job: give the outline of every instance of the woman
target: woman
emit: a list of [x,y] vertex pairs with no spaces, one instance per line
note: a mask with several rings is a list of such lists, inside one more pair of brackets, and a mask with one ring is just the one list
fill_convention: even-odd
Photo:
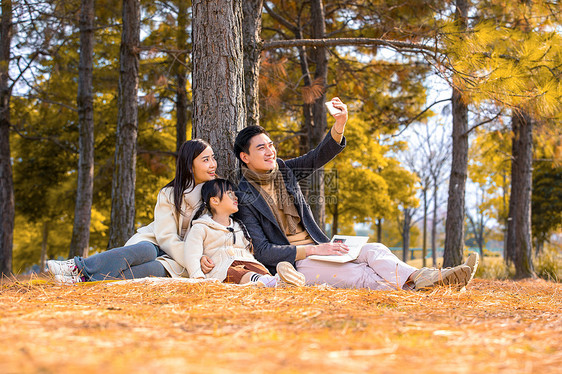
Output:
[[147,226],[141,227],[133,237],[128,240],[124,247],[115,248],[86,258],[78,257],[65,261],[57,261],[51,260],[47,262],[49,271],[54,275],[56,281],[67,284],[112,279],[131,279],[151,276],[162,277],[188,277],[184,261],[183,241],[191,226],[191,220],[201,203],[201,187],[204,182],[214,179],[217,165],[211,145],[202,140],[196,139],[185,142],[180,148],[176,166],[175,178],[159,192],[154,213],[154,221]]

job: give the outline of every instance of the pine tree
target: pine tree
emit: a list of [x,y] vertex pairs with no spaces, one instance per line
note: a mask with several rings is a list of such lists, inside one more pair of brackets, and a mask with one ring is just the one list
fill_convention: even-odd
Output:
[[134,233],[135,203],[136,164],[137,154],[138,116],[137,98],[138,90],[140,19],[140,0],[123,0],[123,13],[122,35],[120,53],[119,100],[119,112],[116,137],[115,156],[112,189],[112,197],[111,220],[108,248],[121,247]]
[[243,128],[246,117],[244,103],[244,78],[242,36],[242,7],[239,1],[230,0],[212,1],[193,1],[193,103],[194,107],[193,116],[193,137],[207,140],[212,146],[219,162],[217,172],[221,176],[228,178],[235,178],[236,160],[233,150],[234,139],[238,131]]
[[188,35],[187,34],[187,26],[188,22],[187,17],[188,0],[176,0],[177,4],[176,46],[178,51],[183,51],[174,56],[175,60],[173,64],[176,78],[176,152],[178,152],[182,144],[186,141],[186,137],[188,120],[188,96],[186,87],[187,83],[187,69],[186,65],[187,55],[186,51]]
[[2,12],[0,30],[0,276],[10,274],[12,270],[12,256],[14,221],[14,197],[10,146],[10,110],[11,88],[9,73],[12,35],[13,31],[12,14],[12,0],[1,0],[1,7]]
[[94,8],[94,0],[82,0],[80,18],[80,54],[78,88],[77,103],[80,130],[79,141],[79,150],[78,177],[76,199],[74,214],[74,227],[70,247],[69,258],[76,256],[87,256],[89,248],[91,213],[93,196],[94,170],[94,116],[92,84],[93,76],[94,24],[95,13]]
[[[452,149],[452,157],[451,172],[449,182],[446,227],[446,231],[443,266],[450,267],[458,265],[462,262],[464,246],[464,230],[465,196],[468,162],[468,107],[463,98],[459,85],[459,76],[453,76],[452,112],[453,118]],[[456,7],[455,18],[459,25],[459,32],[466,32],[469,7],[467,0],[456,0]]]
[[263,0],[248,0],[242,2],[243,16],[243,22],[242,26],[244,53],[244,87],[246,114],[246,126],[259,125],[259,76],[261,49],[261,39]]

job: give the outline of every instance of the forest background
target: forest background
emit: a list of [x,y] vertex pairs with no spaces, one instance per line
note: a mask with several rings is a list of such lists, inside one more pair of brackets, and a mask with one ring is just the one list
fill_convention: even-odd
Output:
[[[515,264],[516,277],[534,276],[533,258],[562,228],[561,65],[560,5],[558,1],[351,1],[215,1],[124,1],[122,7],[108,1],[2,1],[0,105],[1,260],[3,274],[22,272],[50,258],[85,255],[123,244],[136,228],[151,222],[157,191],[173,178],[176,147],[192,136],[210,140],[217,154],[222,175],[235,177],[231,143],[237,129],[258,122],[270,132],[283,158],[299,155],[314,147],[329,126],[323,102],[336,95],[349,105],[350,117],[346,129],[347,149],[304,187],[317,219],[328,224],[331,233],[353,234],[356,223],[367,222],[375,231],[373,239],[391,246],[402,246],[404,259],[412,242],[434,249],[444,246],[444,265],[460,263],[465,245],[475,243],[483,253],[486,240],[495,239],[504,243],[505,262]],[[464,203],[467,174],[479,196]]]

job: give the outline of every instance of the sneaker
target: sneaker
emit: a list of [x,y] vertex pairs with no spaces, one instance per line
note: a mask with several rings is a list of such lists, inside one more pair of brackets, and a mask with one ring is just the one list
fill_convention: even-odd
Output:
[[276,268],[277,272],[276,276],[280,278],[279,286],[286,284],[296,286],[304,286],[306,280],[304,275],[296,270],[293,265],[288,262],[279,262]]
[[471,280],[471,268],[466,265],[460,265],[455,267],[443,269],[423,268],[419,270],[414,279],[414,290],[421,290],[435,287],[436,286],[449,285],[458,287],[460,289],[465,286]]
[[471,270],[471,275],[469,281],[473,278],[477,270],[479,262],[479,257],[478,253],[474,252],[471,252],[467,258],[467,259],[463,265],[469,266]]
[[59,261],[51,260],[47,261],[48,270],[54,275],[73,276],[77,276],[81,273],[73,259],[64,261]]
[[85,282],[85,277],[78,275],[66,276],[68,275],[55,275],[54,278],[57,283],[65,284],[69,285],[78,283]]
[[265,287],[272,288],[277,286],[279,282],[279,278],[277,276],[267,275],[263,275],[255,282],[257,283],[261,283]]

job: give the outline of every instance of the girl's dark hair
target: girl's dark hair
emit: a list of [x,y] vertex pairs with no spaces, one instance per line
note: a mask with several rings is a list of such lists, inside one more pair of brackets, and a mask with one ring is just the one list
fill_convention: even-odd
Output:
[[[202,205],[201,205],[195,214],[192,221],[193,221],[200,217],[207,208],[212,214],[210,201],[212,197],[217,197],[222,200],[223,196],[229,191],[235,191],[235,185],[228,180],[220,178],[210,180],[204,183],[201,190]],[[239,224],[245,237],[249,243],[248,248],[252,254],[253,252],[252,241],[247,229],[241,220],[231,217],[236,222]]]
[[201,154],[206,148],[210,147],[209,143],[201,139],[193,139],[183,143],[178,152],[176,167],[175,178],[164,187],[172,187],[173,191],[174,205],[177,213],[182,215],[181,206],[184,191],[195,188],[195,181],[193,171],[193,160]]

